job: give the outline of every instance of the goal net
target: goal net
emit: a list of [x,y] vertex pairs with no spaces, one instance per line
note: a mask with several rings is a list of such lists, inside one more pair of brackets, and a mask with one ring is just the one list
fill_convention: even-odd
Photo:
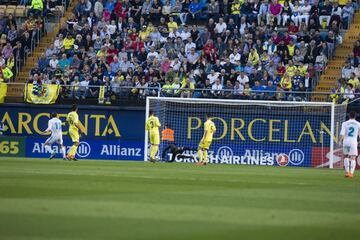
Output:
[[[345,120],[347,105],[337,105],[332,103],[308,102],[251,101],[243,100],[197,99],[154,97],[148,97],[146,107],[146,120],[150,109],[158,116],[162,125],[160,132],[167,126],[174,130],[175,144],[180,147],[186,147],[197,148],[204,131],[203,126],[206,114],[209,113],[217,129],[211,146],[209,150],[209,162],[221,164],[267,165],[288,166],[342,168],[341,149],[338,144],[341,123]],[[148,136],[146,131],[145,136],[145,152],[144,161],[148,160]],[[159,151],[159,157],[169,143],[161,140]],[[197,160],[190,158],[175,159],[179,162],[192,162]],[[196,151],[189,151],[184,154],[196,156]],[[172,153],[166,153],[166,159],[170,158]]]

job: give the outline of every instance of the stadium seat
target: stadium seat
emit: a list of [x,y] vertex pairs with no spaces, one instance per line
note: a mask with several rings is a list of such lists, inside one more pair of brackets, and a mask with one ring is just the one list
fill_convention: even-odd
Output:
[[26,16],[25,13],[25,6],[17,6],[15,10],[15,17],[21,17],[19,18],[24,17]]
[[63,15],[65,10],[63,6],[56,6],[54,11],[51,12],[56,16],[62,16]]
[[28,11],[29,11],[31,7],[30,6],[26,6],[25,10],[25,14],[27,17]]
[[8,5],[6,9],[5,14],[7,16],[11,14],[14,15],[16,7],[17,6],[12,5]]
[[6,5],[0,5],[0,14],[5,15],[6,9]]

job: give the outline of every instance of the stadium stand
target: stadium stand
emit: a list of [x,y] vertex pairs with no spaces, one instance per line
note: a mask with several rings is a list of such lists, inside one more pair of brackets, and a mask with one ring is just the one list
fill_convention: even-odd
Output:
[[[287,1],[247,0],[220,1],[208,0],[75,0],[61,18],[57,26],[41,40],[16,78],[16,82],[30,82],[60,84],[64,85],[61,94],[63,98],[96,99],[99,93],[99,86],[105,86],[105,95],[106,99],[142,99],[146,96],[162,95],[166,96],[293,100],[308,100],[309,93],[313,91],[331,91],[341,74],[339,66],[343,66],[359,33],[359,15],[357,2],[318,0]],[[311,99],[321,101],[327,100],[327,96],[314,94]],[[28,15],[29,10],[27,6],[23,15]],[[14,10],[22,13],[23,7]],[[12,91],[17,95],[20,91]],[[278,90],[277,94],[270,92]]]
[[[25,0],[16,1],[6,0],[1,3],[7,3],[7,5],[0,5],[0,9],[4,9],[1,18],[13,23],[14,29],[8,24],[1,26],[0,31],[5,34],[6,41],[10,42],[14,56],[14,65],[12,70],[16,76],[16,82],[24,82],[27,78],[29,74],[29,70],[33,67],[32,63],[37,61],[37,52],[46,49],[47,43],[51,43],[53,40],[53,31],[57,31],[56,26],[71,0],[52,0],[40,1],[42,3],[42,7],[39,1]],[[23,85],[8,85],[8,98],[17,97],[23,94]],[[37,12],[36,8],[43,8],[43,11]]]
[[[339,87],[339,85],[345,85],[352,79],[356,79],[352,87],[353,92],[359,92],[359,84],[357,79],[360,77],[359,67],[358,69],[359,58],[360,24],[360,14],[357,12],[354,18],[354,22],[346,33],[342,41],[342,43],[337,49],[334,55],[333,59],[330,60],[324,73],[320,78],[319,84],[315,87],[315,92],[331,92],[329,91],[344,93],[346,88],[347,87]],[[328,96],[324,95],[314,94],[312,100],[317,101],[327,101]],[[344,74],[344,69],[351,69],[350,74]],[[354,76],[351,76],[351,72],[355,72]],[[350,66],[347,66],[349,62]]]

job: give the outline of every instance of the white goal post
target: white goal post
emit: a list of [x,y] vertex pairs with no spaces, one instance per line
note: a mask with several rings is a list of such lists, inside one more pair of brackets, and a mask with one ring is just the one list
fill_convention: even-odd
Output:
[[[235,100],[225,99],[180,98],[162,97],[148,97],[146,101],[146,121],[151,108],[159,118],[162,125],[160,132],[166,125],[175,131],[175,145],[196,148],[203,133],[203,125],[206,113],[209,113],[217,128],[212,144],[209,150],[209,163],[260,165],[315,167],[342,168],[341,153],[338,143],[341,124],[345,119],[347,105],[327,102],[302,102],[280,101]],[[145,130],[144,162],[148,160],[148,134]],[[169,144],[161,140],[158,154],[161,156],[163,150]],[[195,160],[186,159],[176,159],[177,162],[191,162]],[[194,151],[187,154],[195,154]],[[169,158],[169,152],[165,156]]]

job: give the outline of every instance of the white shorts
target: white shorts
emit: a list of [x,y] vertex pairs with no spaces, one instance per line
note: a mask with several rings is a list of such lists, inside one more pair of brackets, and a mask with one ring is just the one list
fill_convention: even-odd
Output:
[[51,145],[56,142],[57,144],[61,145],[63,144],[63,140],[62,135],[51,135],[45,142],[45,144]]
[[345,155],[354,156],[358,156],[358,148],[357,143],[346,143],[344,142],[343,148],[343,152]]

